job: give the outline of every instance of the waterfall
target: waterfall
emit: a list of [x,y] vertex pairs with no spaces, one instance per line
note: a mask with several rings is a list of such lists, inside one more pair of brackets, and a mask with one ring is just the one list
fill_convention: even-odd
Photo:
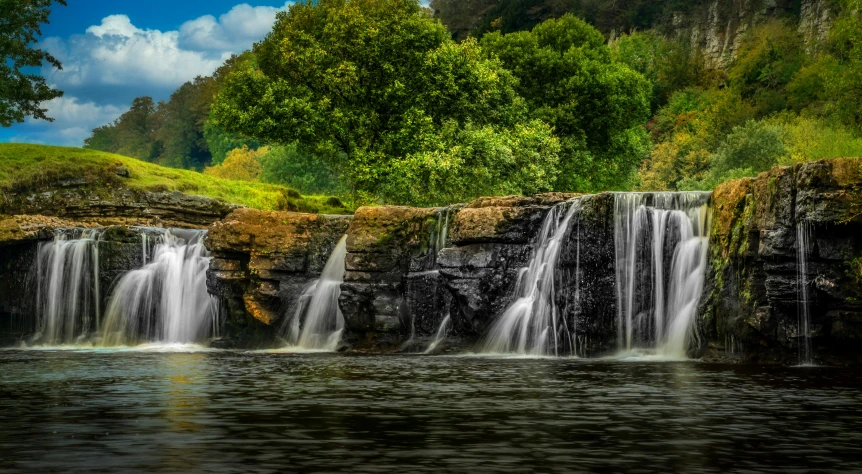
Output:
[[424,352],[424,354],[428,354],[433,352],[440,343],[444,341],[447,336],[449,323],[451,318],[449,314],[447,314],[441,323],[436,333],[434,340],[430,343],[428,347]]
[[67,229],[57,231],[53,241],[39,244],[36,266],[37,284],[37,305],[38,327],[34,341],[47,344],[71,344],[79,342],[98,329],[100,313],[100,296],[98,262],[99,251],[97,243],[101,231],[92,229]]
[[558,355],[560,336],[564,337],[566,342],[570,341],[570,334],[555,302],[555,274],[560,251],[572,219],[581,208],[581,197],[556,205],[547,214],[534,244],[532,255],[528,266],[520,269],[516,283],[514,295],[515,301],[497,318],[481,346],[481,352],[496,354],[543,355]]
[[695,319],[705,279],[711,210],[708,204],[710,193],[690,192],[686,193],[616,193],[615,198],[614,227],[616,264],[617,310],[618,343],[620,350],[629,351],[636,348],[656,349],[660,355],[672,357],[685,357],[693,337],[697,336]]
[[287,339],[289,344],[301,350],[334,351],[338,348],[344,326],[344,320],[338,302],[345,272],[346,246],[347,235],[341,238],[327,262],[320,277],[306,289],[300,298],[295,312],[292,318],[286,321],[286,326],[281,332],[287,332]]
[[808,285],[808,268],[807,264],[811,231],[810,223],[804,220],[797,223],[796,229],[797,237],[797,284],[799,296],[797,303],[798,325],[797,335],[799,339],[799,357],[800,365],[814,365],[812,349],[810,325],[810,303]]
[[[206,231],[173,230],[161,230],[156,242],[151,261],[139,269],[128,272],[116,284],[107,307],[102,344],[106,346],[128,345],[144,341],[166,343],[190,343],[199,341],[208,335],[217,312],[216,300],[207,293],[206,275],[210,259],[203,242]],[[147,240],[143,239],[144,256],[147,251]],[[144,229],[145,233],[153,229]]]

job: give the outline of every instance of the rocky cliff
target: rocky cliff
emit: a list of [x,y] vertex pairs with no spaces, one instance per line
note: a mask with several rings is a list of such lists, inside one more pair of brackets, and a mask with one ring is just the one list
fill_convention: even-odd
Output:
[[214,344],[221,347],[274,347],[286,315],[292,313],[304,289],[320,275],[328,257],[341,237],[346,232],[351,220],[350,216],[334,216],[248,209],[238,209],[222,220],[210,225],[206,245],[213,255],[207,283],[211,293],[219,297],[222,307],[225,337]]
[[[800,347],[804,342],[804,330],[800,330],[800,316],[803,304],[800,285],[808,285],[811,322],[811,340],[816,361],[827,362],[859,361],[862,335],[862,159],[836,159],[774,169],[755,178],[732,181],[719,186],[714,193],[714,225],[710,242],[710,265],[709,282],[702,303],[703,324],[710,343],[710,358],[736,357],[749,361],[798,363]],[[802,272],[800,258],[806,259],[807,272]]]

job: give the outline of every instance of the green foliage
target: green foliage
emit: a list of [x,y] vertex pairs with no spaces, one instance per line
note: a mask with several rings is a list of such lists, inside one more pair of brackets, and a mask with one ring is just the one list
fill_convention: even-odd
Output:
[[[450,128],[481,128],[492,124],[500,129],[511,129],[527,117],[525,104],[515,91],[516,79],[495,59],[485,57],[474,39],[455,44],[441,24],[424,15],[416,0],[322,0],[295,4],[286,12],[280,13],[272,32],[253,49],[258,63],[239,67],[231,74],[213,106],[214,125],[231,132],[282,145],[296,143],[342,179],[356,202],[377,201],[394,195],[406,200],[406,193],[394,191],[392,187],[403,170],[399,161],[438,150],[444,137],[454,140]],[[504,178],[519,171],[501,167],[507,173]],[[504,152],[494,156],[504,160]]]
[[62,96],[62,92],[50,87],[42,76],[27,72],[29,68],[38,68],[47,63],[58,69],[62,69],[60,62],[50,54],[33,46],[41,35],[41,25],[48,22],[51,5],[55,3],[66,6],[65,0],[0,0],[0,125],[8,127],[15,123],[22,123],[28,116],[38,119],[52,121],[46,114],[47,110],[41,107],[41,103]]
[[157,115],[156,105],[150,97],[139,97],[134,100],[129,110],[122,115],[112,124],[94,129],[92,136],[84,140],[84,148],[109,152],[149,161],[153,161],[161,154],[162,144],[155,139],[159,116]]
[[221,164],[231,150],[237,149],[245,147],[254,150],[262,146],[258,140],[241,136],[241,135],[233,133],[228,133],[213,125],[211,120],[207,120],[204,125],[203,133],[207,148],[211,155],[213,165]]
[[256,150],[251,150],[246,147],[231,150],[224,161],[217,165],[205,169],[204,174],[227,179],[246,181],[258,181],[261,173],[261,168],[260,157],[268,152],[268,148],[264,147]]
[[[275,210],[288,208],[285,196],[298,196],[295,191],[282,186],[252,182],[227,180],[191,171],[168,168],[123,156],[86,149],[17,144],[0,144],[0,195],[8,190],[36,189],[41,186],[51,186],[60,181],[85,179],[98,188],[122,186],[132,189],[155,191],[180,191],[188,194],[214,198],[259,209]],[[329,196],[290,197],[291,205],[309,212],[317,212],[333,214],[346,213],[347,209],[334,207],[326,204]],[[130,177],[120,179],[114,171],[120,166],[129,171]]]
[[719,80],[722,73],[708,66],[706,58],[701,51],[691,46],[691,42],[686,37],[675,40],[668,39],[652,30],[623,35],[610,44],[614,59],[627,65],[632,69],[640,73],[652,83],[651,107],[653,112],[665,104],[674,92],[695,86],[706,87]]
[[531,194],[551,190],[555,179],[559,145],[550,128],[542,122],[537,120],[509,129],[487,125],[479,127],[469,124],[464,128],[454,120],[446,123],[434,141],[436,146],[430,150],[408,155],[402,159],[396,159],[392,166],[394,171],[383,192],[384,200],[418,206],[427,206],[465,202],[482,195]]
[[260,156],[261,170],[260,180],[264,182],[284,185],[310,193],[331,194],[341,195],[346,192],[337,175],[323,163],[312,155],[301,150],[296,143],[288,145],[271,147],[268,152]]
[[648,144],[643,124],[649,115],[651,92],[649,82],[640,74],[621,63],[614,61],[601,33],[583,21],[570,14],[541,23],[531,31],[507,34],[491,33],[483,37],[482,45],[491,57],[497,57],[519,80],[517,91],[527,102],[533,116],[552,125],[561,142],[561,172],[555,189],[573,191],[591,191],[625,187],[634,169],[647,154]]
[[[253,64],[253,57],[248,53],[229,58],[212,76],[196,78],[183,84],[173,93],[168,101],[155,104],[150,97],[140,97],[135,99],[129,111],[112,123],[95,129],[90,137],[85,140],[85,148],[122,154],[176,168],[200,170],[211,163],[220,164],[230,150],[245,146],[255,149],[261,146],[259,142],[223,132],[209,123],[210,108],[213,100],[231,70],[239,65]],[[211,146],[215,151],[215,160]]]
[[801,68],[805,65],[808,60],[802,35],[792,27],[781,21],[773,20],[755,28],[746,36],[737,52],[737,56],[728,72],[730,85],[738,90],[742,98],[751,102],[762,116],[788,108],[790,102],[787,87]]
[[770,123],[751,120],[744,125],[734,128],[718,147],[717,151],[710,158],[710,170],[703,179],[683,178],[678,186],[680,190],[709,190],[726,180],[749,176],[754,176],[786,160],[787,150],[784,143],[787,139],[785,130],[781,127]]

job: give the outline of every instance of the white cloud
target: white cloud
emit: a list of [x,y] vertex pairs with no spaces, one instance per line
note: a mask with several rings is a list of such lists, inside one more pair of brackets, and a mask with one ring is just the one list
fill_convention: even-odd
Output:
[[80,146],[85,138],[89,136],[93,128],[109,123],[121,115],[128,107],[109,105],[98,105],[92,102],[82,102],[73,97],[61,97],[42,103],[42,107],[48,109],[48,116],[53,118],[54,122],[47,122],[30,119],[22,127],[21,133],[9,140],[11,141],[37,143],[46,143],[71,146]]
[[292,1],[280,8],[272,7],[253,7],[248,4],[242,4],[235,6],[228,12],[222,15],[217,19],[210,14],[184,23],[179,30],[179,42],[182,48],[198,51],[225,51],[238,52],[248,47],[253,43],[263,38],[271,29],[278,12],[287,9]]

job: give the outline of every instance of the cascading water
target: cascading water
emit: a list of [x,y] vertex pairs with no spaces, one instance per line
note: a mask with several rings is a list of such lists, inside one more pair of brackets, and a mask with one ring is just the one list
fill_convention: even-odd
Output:
[[[205,231],[174,230],[160,230],[150,263],[123,276],[116,284],[107,307],[102,345],[111,346],[134,344],[141,342],[180,343],[190,343],[199,341],[207,336],[214,326],[213,321],[217,316],[217,305],[214,298],[208,294],[206,284],[206,272],[211,258],[203,243]],[[147,239],[143,238],[143,253],[147,256]]]
[[542,355],[559,355],[560,345],[571,342],[571,334],[555,303],[555,274],[560,251],[571,221],[581,207],[581,196],[570,201],[556,205],[549,212],[545,218],[534,245],[532,257],[527,267],[520,269],[515,287],[515,300],[496,320],[481,346],[481,352],[495,354]]
[[94,229],[66,229],[57,231],[53,241],[39,245],[36,267],[37,285],[37,308],[38,320],[37,333],[33,339],[36,342],[46,344],[71,344],[80,342],[98,329],[100,322],[99,254],[98,241],[101,231]]
[[441,343],[446,339],[451,318],[449,314],[447,314],[441,323],[438,329],[434,339],[429,345],[427,349],[423,352],[426,354],[432,353],[437,347]]
[[282,330],[286,335],[288,343],[298,349],[320,351],[335,351],[338,347],[344,327],[344,319],[338,304],[342,284],[344,279],[347,235],[341,238],[327,262],[318,280],[308,287],[300,298],[293,316]]
[[694,322],[705,279],[709,232],[711,225],[710,193],[687,192],[683,193],[619,193],[615,195],[615,236],[618,342],[620,350],[629,351],[636,348],[655,349],[661,356],[685,358],[691,341],[697,334]]
[[800,365],[814,365],[811,340],[810,321],[810,303],[808,285],[808,263],[809,243],[811,232],[811,225],[806,221],[799,221],[796,226],[797,238],[797,284],[799,296],[797,305],[798,319],[799,357]]

